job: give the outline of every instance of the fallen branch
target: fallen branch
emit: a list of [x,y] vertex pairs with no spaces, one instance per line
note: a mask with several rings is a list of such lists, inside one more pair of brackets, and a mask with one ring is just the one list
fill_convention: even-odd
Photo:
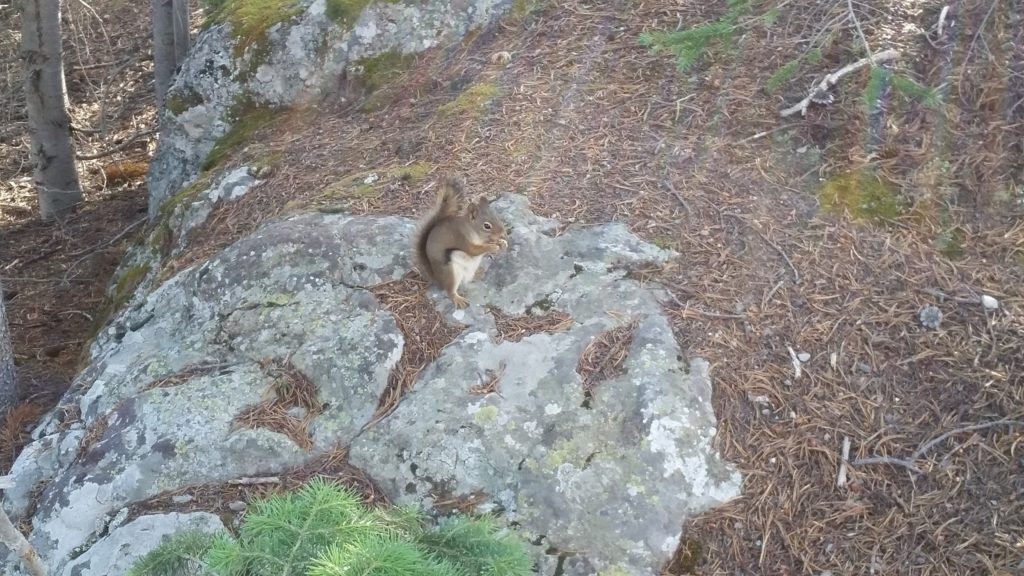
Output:
[[844,440],[843,440],[840,465],[837,477],[837,487],[844,488],[847,482],[847,470],[849,454],[851,446],[851,441],[849,436],[844,436]]
[[919,459],[933,447],[952,436],[961,433],[975,431],[1003,425],[1008,426],[1024,426],[1024,421],[1003,419],[995,421],[967,426],[951,430],[927,442],[923,443],[906,459],[880,456],[859,459],[851,462],[851,466],[860,466],[878,464],[886,464],[900,466],[918,474],[925,475],[924,471],[917,467],[915,463]]
[[80,155],[75,158],[78,160],[93,160],[114,154],[132,145],[136,141],[141,138],[155,134],[156,130],[155,129],[138,132],[120,144],[110,149],[95,154],[85,155]]
[[228,484],[235,485],[249,485],[272,484],[280,484],[281,482],[280,477],[244,477],[228,481]]
[[805,117],[808,106],[812,101],[822,96],[843,77],[868,65],[874,66],[880,63],[897,59],[900,55],[896,49],[889,49],[847,65],[835,72],[826,76],[822,81],[813,88],[806,98],[794,105],[781,111],[779,116],[787,117],[799,112]]
[[38,554],[17,528],[13,524],[5,511],[0,508],[0,541],[21,558],[29,574],[33,576],[46,576],[46,570]]
[[85,255],[73,262],[66,270],[61,279],[61,283],[67,283],[69,280],[68,276],[77,265],[97,252],[115,242],[132,230],[145,222],[148,218],[144,217],[131,224],[110,240],[106,241],[91,248],[69,255],[76,256],[86,251]]

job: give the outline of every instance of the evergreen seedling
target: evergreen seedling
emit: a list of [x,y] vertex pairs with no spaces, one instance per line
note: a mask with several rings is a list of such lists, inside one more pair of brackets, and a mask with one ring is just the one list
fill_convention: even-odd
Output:
[[177,535],[142,558],[131,570],[130,576],[170,576],[208,574],[226,576],[525,576],[531,573],[532,563],[522,541],[511,534],[501,532],[492,519],[460,517],[445,519],[436,527],[431,527],[423,514],[411,508],[367,508],[355,493],[318,477],[296,492],[274,496],[251,506],[236,537],[226,534],[211,535],[192,532]]

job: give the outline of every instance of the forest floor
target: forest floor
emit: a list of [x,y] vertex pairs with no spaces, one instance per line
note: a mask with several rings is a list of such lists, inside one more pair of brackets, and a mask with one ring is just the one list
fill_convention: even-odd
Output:
[[[942,2],[786,1],[713,3],[694,0],[555,0],[515,15],[496,28],[396,65],[381,87],[354,103],[332,99],[266,124],[255,144],[236,151],[225,163],[273,157],[275,170],[255,192],[213,213],[175,269],[202,260],[281,212],[314,206],[415,216],[430,202],[426,184],[443,169],[462,172],[475,193],[523,192],[540,214],[580,223],[621,220],[642,237],[681,254],[671,265],[639,274],[668,288],[676,336],[686,351],[711,361],[719,448],[746,476],[743,497],[685,524],[685,537],[669,570],[673,574],[1024,574],[1024,187],[1024,30],[1019,15],[997,0],[967,0],[944,12]],[[105,183],[101,168],[113,162],[146,161],[154,148],[147,3],[98,0],[68,6],[67,67],[79,155],[97,155],[144,134],[117,152],[80,164],[88,202],[60,224],[41,224],[35,218],[24,116],[15,64],[8,59],[0,140],[0,268],[19,367],[35,384],[1,431],[0,456],[6,469],[38,414],[51,407],[77,367],[111,272],[145,213],[144,180]],[[782,119],[779,111],[801,100],[822,77],[866,56],[896,49],[900,57],[874,72],[862,68],[840,79],[829,101]],[[654,53],[640,42],[643,33],[681,28],[710,41],[690,68],[680,70],[672,53]],[[938,326],[920,320],[927,305],[943,313]],[[0,47],[17,46],[5,31]]]

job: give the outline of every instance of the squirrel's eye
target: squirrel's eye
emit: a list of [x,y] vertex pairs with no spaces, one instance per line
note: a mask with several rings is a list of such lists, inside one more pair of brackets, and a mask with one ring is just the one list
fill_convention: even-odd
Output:
[[489,222],[484,221],[483,226],[484,230],[488,231],[492,230],[492,224]]

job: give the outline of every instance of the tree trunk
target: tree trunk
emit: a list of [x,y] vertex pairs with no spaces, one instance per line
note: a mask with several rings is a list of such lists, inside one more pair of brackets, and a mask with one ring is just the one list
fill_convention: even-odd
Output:
[[0,286],[0,415],[5,414],[17,401],[18,394],[12,347],[5,309],[2,286]]
[[45,221],[63,216],[83,199],[75,165],[73,144],[71,139],[70,122],[66,108],[63,75],[60,12],[60,0],[23,0],[22,23],[22,47],[25,64],[25,89],[33,158],[35,166],[34,179],[38,192],[41,215]]
[[173,16],[175,63],[175,70],[178,70],[185,60],[188,54],[190,46],[190,16],[188,0],[173,0]]
[[155,92],[157,109],[160,110],[164,107],[166,95],[169,88],[174,74],[176,57],[175,46],[175,34],[173,0],[152,0],[153,17],[153,44]]

